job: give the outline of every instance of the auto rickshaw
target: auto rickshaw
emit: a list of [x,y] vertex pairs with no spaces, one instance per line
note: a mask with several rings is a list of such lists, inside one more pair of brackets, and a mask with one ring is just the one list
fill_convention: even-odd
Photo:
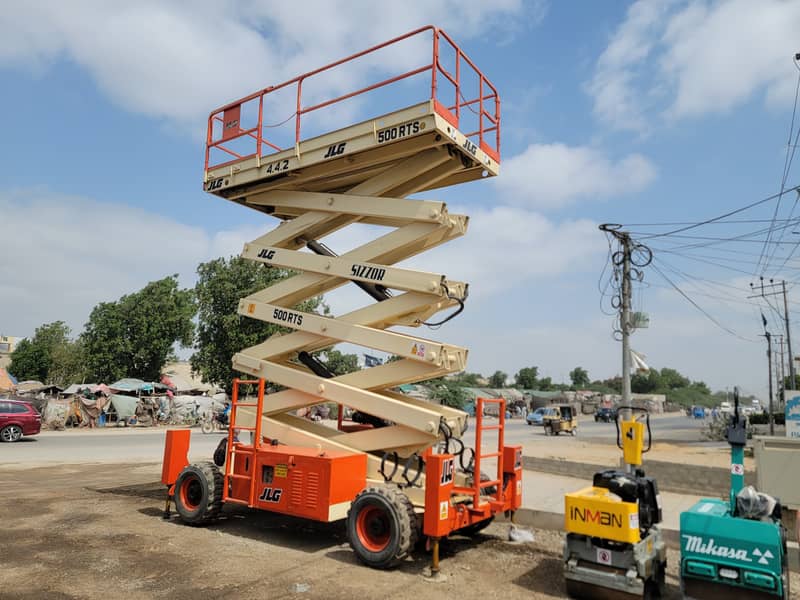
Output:
[[577,432],[578,424],[576,412],[572,406],[567,404],[548,406],[544,414],[542,423],[545,435],[556,435],[562,432],[567,432],[574,436]]

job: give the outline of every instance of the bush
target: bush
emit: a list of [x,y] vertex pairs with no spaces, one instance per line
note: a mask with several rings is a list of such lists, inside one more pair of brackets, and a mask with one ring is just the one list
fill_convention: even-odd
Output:
[[[749,416],[749,422],[753,424],[764,425],[769,423],[769,415],[766,411],[761,413],[754,413]],[[785,425],[785,414],[782,412],[773,412],[774,419],[774,423],[778,425]]]

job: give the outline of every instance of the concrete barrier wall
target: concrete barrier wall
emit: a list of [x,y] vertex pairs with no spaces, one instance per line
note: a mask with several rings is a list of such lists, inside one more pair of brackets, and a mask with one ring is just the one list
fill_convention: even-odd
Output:
[[[730,471],[725,468],[694,465],[649,460],[644,463],[645,472],[657,480],[659,490],[678,493],[716,497],[726,497],[730,486]],[[556,459],[523,456],[523,467],[526,469],[582,479],[591,482],[594,473],[611,468],[613,466],[581,463]],[[745,476],[745,485],[756,485],[756,472],[746,471]]]

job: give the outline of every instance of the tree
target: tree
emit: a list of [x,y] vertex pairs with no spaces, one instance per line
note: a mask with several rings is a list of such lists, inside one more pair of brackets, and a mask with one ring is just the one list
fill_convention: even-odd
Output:
[[121,297],[118,301],[100,303],[92,311],[80,339],[83,345],[86,364],[90,377],[99,382],[105,381],[109,383],[124,377],[136,377],[149,381],[157,381],[174,345],[178,343],[185,347],[192,346],[194,327],[193,319],[196,310],[192,291],[178,289],[177,274],[160,280],[149,283],[140,291]]
[[538,387],[540,391],[548,391],[553,390],[555,386],[553,385],[551,377],[545,377],[538,381]]
[[468,395],[465,389],[457,383],[444,379],[438,379],[427,382],[431,387],[430,399],[443,405],[459,409],[463,409],[468,399]]
[[572,371],[570,371],[569,375],[572,385],[578,388],[587,386],[590,382],[589,376],[587,370],[577,365]]
[[515,376],[515,384],[518,389],[537,389],[538,366],[522,368]]
[[476,387],[479,385],[482,378],[481,374],[475,373],[462,372],[452,377],[451,380],[459,385],[469,387]]
[[[190,360],[193,371],[200,373],[204,381],[221,385],[230,391],[233,379],[239,375],[233,370],[231,362],[234,354],[246,348],[263,342],[275,333],[290,331],[285,328],[253,318],[237,315],[237,309],[240,299],[284,280],[291,275],[290,271],[268,266],[238,257],[231,257],[230,259],[220,258],[199,265],[197,270],[198,280],[194,290],[198,309],[198,319],[196,349]],[[296,309],[307,312],[312,312],[321,306],[321,297],[316,297],[300,304]]]
[[[690,386],[690,380],[686,377],[680,374],[677,370],[664,367],[659,374],[659,389],[674,389],[686,387]],[[652,373],[655,370],[651,370]]]
[[489,387],[494,388],[501,388],[505,387],[506,382],[508,375],[499,370],[490,376],[488,381]]
[[358,362],[358,358],[356,354],[345,354],[335,349],[328,349],[321,352],[320,359],[335,376],[345,375],[359,370]]
[[8,371],[20,380],[36,380],[47,384],[64,385],[83,380],[82,375],[80,345],[69,340],[70,329],[62,320],[42,325],[36,329],[32,338],[20,340],[11,356],[11,363]]

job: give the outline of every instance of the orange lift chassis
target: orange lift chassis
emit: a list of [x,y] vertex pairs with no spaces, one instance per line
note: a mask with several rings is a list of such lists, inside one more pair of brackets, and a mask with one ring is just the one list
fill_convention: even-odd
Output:
[[[249,379],[234,382],[229,436],[221,471],[214,463],[187,464],[188,434],[169,431],[162,476],[182,521],[199,525],[216,517],[226,502],[325,522],[346,519],[349,542],[360,559],[369,566],[386,569],[404,558],[424,535],[430,538],[437,570],[439,540],[455,531],[468,534],[484,528],[498,512],[513,513],[521,504],[521,447],[504,446],[504,401],[478,399],[475,450],[466,448],[460,439],[467,426],[467,413],[402,395],[397,387],[465,370],[467,349],[391,329],[442,324],[463,310],[469,287],[442,274],[394,266],[399,262],[466,234],[468,217],[449,213],[443,201],[406,199],[408,195],[498,175],[500,155],[500,102],[497,90],[445,32],[429,25],[276,86],[272,86],[214,111],[208,121],[204,190],[280,220],[277,227],[245,245],[242,257],[298,273],[240,301],[238,314],[291,328],[233,356],[233,367]],[[313,86],[346,80],[362,62],[371,63],[427,54],[431,58],[410,71],[325,100]],[[395,361],[335,377],[313,352],[345,342],[399,357]],[[359,286],[371,301],[367,306],[335,317],[299,311],[295,305],[350,283]],[[368,416],[366,424],[330,427],[296,416],[297,410],[323,403],[338,404]],[[372,119],[334,129],[330,120],[375,96],[403,107]],[[339,255],[321,240],[355,224],[376,237]],[[482,412],[495,404],[500,417],[486,425]],[[239,397],[242,384],[257,385],[257,392]],[[422,81],[424,93],[402,100]]]

